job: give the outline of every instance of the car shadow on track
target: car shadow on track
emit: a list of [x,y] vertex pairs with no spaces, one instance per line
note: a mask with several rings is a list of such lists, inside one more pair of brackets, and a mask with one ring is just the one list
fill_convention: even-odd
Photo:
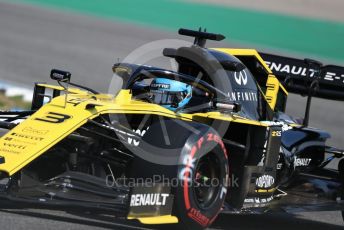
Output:
[[[260,215],[256,214],[255,215],[249,214],[237,215],[221,214],[211,228],[212,229],[247,230],[255,230],[259,229],[270,230],[291,230],[289,229],[297,230],[306,229],[306,228],[314,230],[338,230],[344,228],[341,226],[324,223],[312,220],[300,219],[293,215],[285,213],[279,213],[277,214],[264,214]],[[0,215],[1,213],[14,214],[29,217],[55,221],[65,223],[81,225],[80,229],[84,228],[81,226],[95,227],[107,229],[114,229],[118,230],[131,229],[166,229],[167,225],[159,226],[151,226],[152,228],[140,224],[136,222],[117,219],[114,216],[72,211],[65,210],[66,214],[62,214],[56,215],[48,211],[43,213],[41,209],[28,209],[17,206],[6,205],[1,202]],[[175,229],[171,225],[168,229]]]
[[341,226],[325,223],[312,220],[301,219],[294,215],[286,213],[273,213],[269,214],[258,214],[230,215],[226,214],[220,215],[215,223],[213,224],[212,229],[219,229],[242,230],[255,230],[259,229],[270,230],[301,230],[305,229],[318,230],[339,230],[339,229],[343,230],[343,226]]

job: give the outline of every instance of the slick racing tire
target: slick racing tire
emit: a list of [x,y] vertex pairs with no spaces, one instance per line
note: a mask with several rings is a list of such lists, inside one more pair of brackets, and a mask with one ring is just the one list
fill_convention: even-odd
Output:
[[148,142],[151,145],[158,146],[161,150],[155,154],[160,155],[173,146],[176,158],[177,165],[161,165],[148,162],[139,157],[135,158],[132,168],[132,177],[137,178],[151,178],[155,175],[163,175],[168,178],[172,179],[171,193],[174,197],[172,212],[172,216],[178,217],[178,225],[162,225],[164,229],[186,229],[190,230],[201,229],[205,229],[211,225],[222,210],[226,196],[229,175],[229,171],[227,151],[221,138],[216,131],[209,126],[197,123],[187,123],[188,127],[193,126],[197,133],[191,132],[182,125],[173,121],[170,121],[166,123],[166,129],[171,139],[171,143],[167,146],[163,146],[163,133],[159,133],[162,129],[158,127],[151,126],[143,138],[144,142],[138,146],[142,149],[150,150],[150,154],[155,150],[145,146]]
[[187,148],[184,148],[181,157],[181,164],[178,170],[178,177],[181,183],[177,188],[175,192],[175,199],[174,214],[178,217],[181,229],[204,229],[208,227],[212,224],[223,207],[227,192],[228,178],[229,169],[227,152],[219,135],[214,130],[210,130],[202,135],[197,135],[189,139],[189,143],[186,144]]

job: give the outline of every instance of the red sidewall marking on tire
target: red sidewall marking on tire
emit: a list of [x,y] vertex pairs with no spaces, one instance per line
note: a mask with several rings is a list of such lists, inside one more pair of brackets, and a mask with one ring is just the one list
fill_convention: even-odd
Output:
[[192,160],[198,149],[197,150],[197,146],[193,146],[191,151],[189,161],[186,167],[186,172],[184,182],[184,199],[187,211],[188,210],[191,208],[190,201],[188,193],[188,181],[185,179],[189,177],[190,173],[190,169]]
[[[192,148],[190,153],[189,155],[188,164],[186,165],[186,169],[184,177],[184,199],[186,210],[192,210],[190,202],[189,193],[188,180],[186,180],[190,175],[190,171],[191,163],[194,157],[197,152],[202,146],[204,142],[204,137],[201,137]],[[221,148],[222,149],[226,159],[228,159],[227,151],[223,142],[219,136],[211,133],[209,133],[208,136],[207,141],[213,141],[219,144]],[[222,210],[219,210],[217,214],[210,220],[199,211],[199,215],[203,217],[208,219],[208,221],[201,221],[189,212],[188,216],[203,226],[206,226],[214,221],[220,212]]]

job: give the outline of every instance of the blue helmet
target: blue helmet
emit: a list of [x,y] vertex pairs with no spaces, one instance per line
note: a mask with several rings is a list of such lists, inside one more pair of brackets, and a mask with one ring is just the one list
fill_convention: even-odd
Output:
[[183,107],[190,101],[192,94],[192,86],[182,82],[174,80],[163,78],[155,78],[150,85],[150,94],[152,102],[160,105],[170,110],[174,111]]

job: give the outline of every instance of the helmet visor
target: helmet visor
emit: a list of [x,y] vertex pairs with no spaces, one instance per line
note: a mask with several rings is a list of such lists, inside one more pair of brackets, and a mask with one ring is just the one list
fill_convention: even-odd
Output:
[[176,92],[166,91],[152,90],[151,93],[151,98],[152,102],[161,105],[177,105],[187,96],[187,92]]

